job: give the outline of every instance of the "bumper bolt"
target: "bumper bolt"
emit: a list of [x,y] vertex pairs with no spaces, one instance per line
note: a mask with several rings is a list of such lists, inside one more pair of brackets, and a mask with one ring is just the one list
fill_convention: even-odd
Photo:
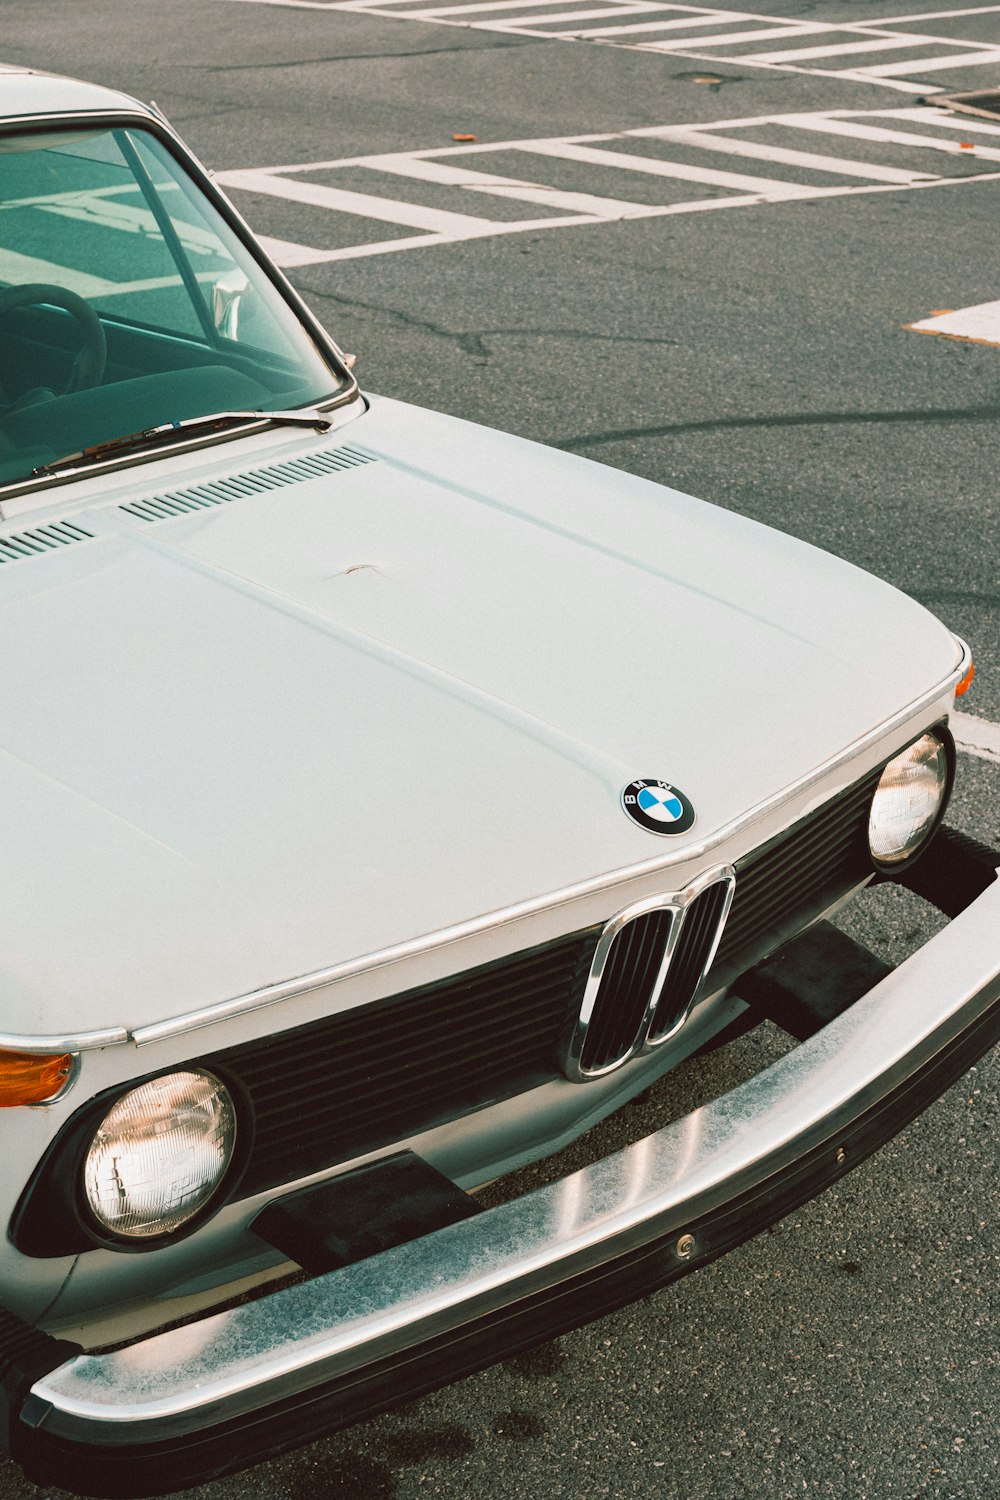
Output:
[[838,1147],[835,1156],[836,1163],[838,1166],[844,1164],[846,1160],[846,1150],[842,1147]]
[[675,1248],[678,1256],[683,1259],[689,1258],[692,1254],[695,1248],[695,1239],[693,1235],[689,1234],[684,1234],[678,1240]]

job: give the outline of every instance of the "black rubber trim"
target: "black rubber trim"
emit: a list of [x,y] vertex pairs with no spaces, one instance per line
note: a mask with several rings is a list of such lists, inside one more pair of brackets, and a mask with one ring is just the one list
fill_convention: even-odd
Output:
[[271,1201],[249,1224],[253,1232],[314,1276],[358,1261],[484,1211],[483,1206],[412,1151],[404,1151],[365,1164],[335,1178]]
[[[934,1101],[1000,1038],[1000,983],[996,984],[989,1006],[972,1024],[907,1077],[840,1128],[832,1120],[796,1160],[704,1217],[665,1225],[652,1240],[550,1290],[529,1295],[503,1309],[345,1376],[196,1434],[143,1445],[115,1444],[122,1434],[109,1426],[107,1444],[74,1441],[70,1435],[45,1431],[51,1407],[29,1394],[14,1436],[13,1455],[36,1484],[61,1485],[82,1494],[111,1498],[160,1495],[232,1472],[404,1402],[603,1315],[664,1286],[732,1250],[804,1203],[866,1159]],[[70,1419],[59,1413],[57,1419],[65,1430]]]
[[10,1449],[13,1441],[13,1431],[26,1396],[35,1381],[69,1359],[82,1352],[80,1345],[56,1339],[42,1332],[7,1309],[0,1308],[0,1440],[5,1448]]
[[846,1010],[890,973],[893,968],[826,921],[817,923],[805,933],[783,946],[772,958],[748,971],[733,984],[734,991],[761,1019],[769,1019],[799,1040],[806,1040]]
[[974,838],[948,826],[942,826],[933,839],[934,859],[922,861],[911,871],[901,876],[898,882],[933,904],[948,917],[953,918],[961,913],[997,879],[1000,854]]

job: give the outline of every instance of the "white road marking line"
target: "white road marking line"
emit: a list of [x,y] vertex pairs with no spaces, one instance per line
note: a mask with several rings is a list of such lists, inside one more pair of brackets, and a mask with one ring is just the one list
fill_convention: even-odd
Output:
[[322,10],[334,10],[342,7],[333,3],[328,3],[328,0],[239,0],[239,3],[254,3],[275,6],[279,8],[302,8]]
[[456,243],[479,236],[468,234],[449,234],[429,233],[420,235],[400,237],[392,240],[369,242],[328,250],[313,248],[282,242],[282,246],[273,257],[278,266],[285,269],[385,254],[424,247]]
[[[651,8],[682,13],[675,18],[612,27],[569,26],[559,31],[544,29],[562,21],[601,20],[600,10],[546,13],[532,18],[528,12],[552,0],[472,0],[456,5],[426,5],[426,0],[229,0],[233,3],[252,3],[331,11],[361,12],[393,19],[466,27],[504,34],[571,42],[590,41],[710,63],[731,60],[724,48],[754,36],[774,41],[835,32],[866,39],[891,38],[898,47],[925,47],[929,39],[911,34],[890,32],[887,28],[905,24],[999,13],[1000,5],[974,6],[824,25],[758,13],[676,5],[647,0]],[[796,48],[777,49],[772,53],[742,54],[738,61],[747,68],[858,82],[905,94],[925,94],[924,75],[947,68],[992,65],[1000,58],[1000,47],[943,36],[932,40],[947,48],[977,47],[975,52],[952,51],[949,55],[859,68],[817,67],[820,57],[793,59]],[[603,14],[618,16],[631,13],[632,0],[619,0]],[[724,33],[725,26],[756,21],[763,30]],[[674,29],[688,34],[678,37],[646,39]],[[718,35],[691,35],[696,29],[720,27]],[[829,60],[852,49],[841,47],[825,55]],[[471,20],[468,15],[491,13],[489,19]]]
[[[878,109],[867,107],[856,107],[841,109],[823,109],[811,112],[800,111],[774,112],[754,116],[727,118],[710,121],[687,122],[679,125],[643,127],[622,132],[626,136],[676,129],[687,129],[703,132],[719,130],[740,130],[790,122],[807,131],[813,128],[815,122],[830,120],[856,118],[894,119],[905,113],[912,113],[894,108]],[[569,139],[609,139],[611,136],[571,137]],[[936,118],[940,111],[927,109],[927,116]]]
[[931,72],[991,64],[1000,61],[1000,48],[994,47],[990,48],[984,45],[980,51],[939,56],[927,59],[910,59],[909,61],[880,65],[864,70],[870,77],[880,79],[907,73],[917,73],[923,75]]
[[789,115],[776,118],[775,123],[799,127],[809,120],[808,128],[820,133],[855,139],[938,151],[951,156],[973,157],[987,161],[1000,161],[1000,149],[977,146],[974,153],[967,152],[958,141],[864,124],[851,120],[829,116],[803,116]]
[[[564,217],[550,216],[539,219],[493,222],[483,219],[478,221],[480,228],[454,233],[434,233],[379,242],[368,242],[310,254],[305,247],[294,247],[303,252],[296,261],[300,265],[366,257],[408,249],[442,245],[480,238],[518,233],[577,227],[588,227],[617,221],[611,217],[575,214]],[[807,191],[799,201],[832,197],[915,191],[944,187],[966,187],[971,183],[1000,181],[1000,172],[954,178],[939,178],[900,186],[878,184],[855,187],[822,188]],[[631,211],[628,216],[652,218],[739,208],[749,208],[776,201],[770,195],[741,194],[737,196],[693,200]]]
[[[1000,179],[1000,171],[981,171],[950,177],[790,149],[738,138],[735,132],[774,124],[806,132],[830,133],[906,147],[916,144],[958,154],[961,143],[921,134],[883,129],[868,122],[874,119],[937,121],[941,112],[930,108],[917,111],[859,109],[756,116],[570,137],[483,142],[221,172],[216,180],[224,187],[302,202],[331,212],[402,225],[423,232],[329,249],[276,239],[269,242],[279,264],[292,267],[365,257],[498,235],[753,206],[776,202],[953,186]],[[465,158],[482,159],[498,152],[511,152],[735,190],[712,198],[650,204],[562,189],[555,180],[544,184],[470,168]],[[485,216],[448,212],[379,195],[342,189],[302,178],[347,169],[359,169],[543,206],[554,211],[547,216],[498,221]],[[608,147],[625,146],[633,138],[657,139],[666,144],[778,162],[801,170],[864,178],[862,185],[791,182],[696,166]],[[982,150],[979,156],[1000,161],[1000,151]]]
[[927,84],[901,79],[874,79],[863,70],[833,70],[814,67],[748,62],[748,66],[770,69],[776,72],[794,73],[799,75],[826,79],[835,78],[839,81],[858,82],[878,85],[904,94],[923,95],[927,94]]
[[703,168],[652,158],[583,146],[570,142],[552,140],[522,143],[514,149],[540,155],[606,167],[611,167],[752,193],[765,198],[796,198],[812,195],[815,190],[809,186],[767,178],[762,178],[708,168]]
[[1000,301],[993,301],[932,316],[905,326],[912,331],[933,334],[985,344],[1000,346]]
[[990,135],[995,138],[1000,137],[1000,124],[993,125],[983,120],[977,120],[945,114],[941,108],[928,107],[912,109],[897,109],[877,112],[881,117],[932,124],[937,128],[949,129],[965,133]]
[[[589,37],[597,37],[643,31],[649,29],[659,29],[668,30],[697,27],[719,26],[727,23],[715,15],[702,18],[685,18],[605,28],[587,28],[585,35]],[[750,15],[736,12],[727,14],[727,20],[740,21],[755,19]],[[698,38],[699,45],[711,42],[712,38],[703,36]]]
[[627,218],[655,216],[660,210],[659,205],[648,205],[628,200],[617,200],[574,191],[560,190],[542,185],[531,187],[507,188],[503,187],[474,189],[497,196],[549,207],[562,209],[600,219],[617,220]]
[[[552,0],[476,0],[476,3],[432,7],[406,13],[406,19],[435,19],[447,15],[462,15],[498,11],[541,9],[552,4]],[[661,8],[652,0],[630,0],[630,3],[616,4],[609,13],[617,13],[621,9],[626,13],[655,10]],[[531,15],[532,23],[540,18]]]
[[[657,8],[654,4],[640,3],[624,4],[617,0],[615,4],[587,10],[573,11],[561,11],[531,17],[533,25],[538,26],[568,21],[605,18],[612,15],[647,12]],[[490,29],[498,31],[509,31],[517,28],[517,21],[496,24],[486,23]]]
[[655,127],[642,134],[675,142],[688,147],[720,151],[726,154],[874,181],[903,184],[931,178],[934,174],[909,171],[885,166],[871,165],[852,160],[741,140],[737,137],[709,131],[703,132],[687,127]]
[[[352,214],[378,221],[394,223],[413,228],[449,234],[480,230],[491,227],[491,222],[479,216],[463,215],[406,202],[369,195],[315,183],[299,181],[259,171],[237,169],[219,173],[216,179],[221,185],[266,194],[291,201]],[[307,167],[296,170],[308,171]]]
[[[677,212],[677,204],[664,208],[644,209],[615,217],[577,214],[564,217],[550,216],[539,219],[493,222],[481,231],[461,234],[432,234],[401,238],[388,241],[358,244],[327,251],[319,251],[310,259],[298,259],[295,263],[300,265],[362,258],[405,250],[458,243],[478,238],[494,237],[559,228],[586,227],[620,221],[624,217],[660,217]],[[683,212],[750,204],[756,200],[749,198],[708,200],[680,206]]]
[[[329,257],[331,252],[274,237],[257,233],[255,237],[266,253],[276,264],[285,270],[299,266],[320,263]],[[419,242],[436,241],[436,236],[407,237],[405,243],[412,244],[415,238]],[[405,242],[401,239],[387,243],[396,244]]]
[[[376,171],[442,186],[449,186],[489,191],[498,188],[533,188],[539,185],[522,179],[491,174],[455,165],[452,161],[440,162],[419,154],[396,153],[356,159],[353,164]],[[508,149],[517,149],[512,142]]]
[[[763,52],[752,54],[755,61],[785,62],[799,62],[880,51],[899,50],[927,45],[940,45],[943,39],[914,36],[879,36],[861,41],[834,44],[798,49],[784,49],[770,53]],[[919,58],[915,64],[910,60],[912,65],[919,65]]]
[[373,158],[361,164],[372,169],[444,186],[453,186],[490,195],[573,211],[592,217],[605,218],[641,217],[650,214],[650,206],[627,200],[620,200],[557,189],[545,184],[532,183],[523,179],[502,177],[421,158],[412,159],[399,155]]
[[703,47],[709,45],[713,48],[735,45],[760,40],[775,40],[785,37],[793,38],[825,31],[829,29],[812,23],[803,23],[780,27],[770,27],[733,33],[707,38],[703,36],[674,38],[662,44],[663,48],[672,48],[683,49],[690,45]]
[[[650,205],[560,189],[551,186],[445,165],[421,158],[410,159],[399,153],[384,158],[361,159],[356,164],[366,168],[442,185],[564,210],[594,218],[644,217],[650,213]],[[270,178],[266,190],[277,196],[401,224],[465,237],[470,229],[477,235],[483,228],[492,229],[498,222],[481,217],[455,214],[310,183],[289,183],[287,179],[256,172],[253,190],[264,191],[263,178]],[[247,188],[246,174],[226,173],[219,178],[228,186]],[[383,209],[378,214],[368,209],[373,203]],[[281,188],[270,186],[271,182],[284,184]],[[408,210],[404,219],[401,208]]]
[[1000,766],[1000,726],[970,714],[953,712],[949,721],[958,749]]
[[880,25],[898,25],[920,21],[926,21],[938,19],[952,19],[975,15],[1000,13],[1000,5],[990,5],[931,12],[922,12],[918,14],[881,18]]
[[[306,174],[351,167],[377,168],[381,162],[402,163],[408,159],[427,160],[448,157],[463,157],[510,151],[533,142],[518,138],[504,141],[484,141],[426,148],[411,151],[380,154],[371,154],[303,163],[272,165],[251,169],[263,177]],[[606,132],[597,134],[565,137],[571,141],[603,141],[616,138]],[[228,171],[216,175],[216,181],[228,180]]]
[[[738,59],[741,64],[779,74],[789,73],[829,80],[833,78],[841,82],[857,82],[876,85],[897,92],[913,95],[927,95],[927,83],[899,78],[876,78],[866,71],[845,69],[834,70],[812,66],[760,62],[744,56]],[[669,55],[715,64],[724,60],[717,54],[690,50]],[[645,43],[624,44],[639,50],[658,50]],[[520,34],[529,35],[552,36],[552,33],[533,33],[525,30]]]

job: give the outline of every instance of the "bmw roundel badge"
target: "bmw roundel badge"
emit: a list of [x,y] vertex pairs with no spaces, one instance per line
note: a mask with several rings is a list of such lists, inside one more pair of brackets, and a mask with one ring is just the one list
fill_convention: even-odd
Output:
[[637,779],[627,785],[622,792],[622,804],[625,811],[637,824],[648,831],[663,835],[674,835],[684,833],[692,827],[695,821],[695,811],[687,797],[672,784],[659,779]]

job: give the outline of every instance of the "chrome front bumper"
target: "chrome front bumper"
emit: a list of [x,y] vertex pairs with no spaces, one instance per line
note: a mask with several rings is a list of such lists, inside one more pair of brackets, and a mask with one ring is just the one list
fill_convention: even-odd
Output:
[[49,1368],[10,1405],[10,1449],[34,1480],[101,1495],[138,1495],[173,1490],[248,1463],[448,1381],[644,1294],[730,1250],[820,1191],[890,1138],[988,1050],[1000,1033],[1000,881],[994,880],[953,922],[830,1024],[753,1079],[651,1136],[548,1187],[370,1258],[107,1354],[66,1355],[50,1342]]

